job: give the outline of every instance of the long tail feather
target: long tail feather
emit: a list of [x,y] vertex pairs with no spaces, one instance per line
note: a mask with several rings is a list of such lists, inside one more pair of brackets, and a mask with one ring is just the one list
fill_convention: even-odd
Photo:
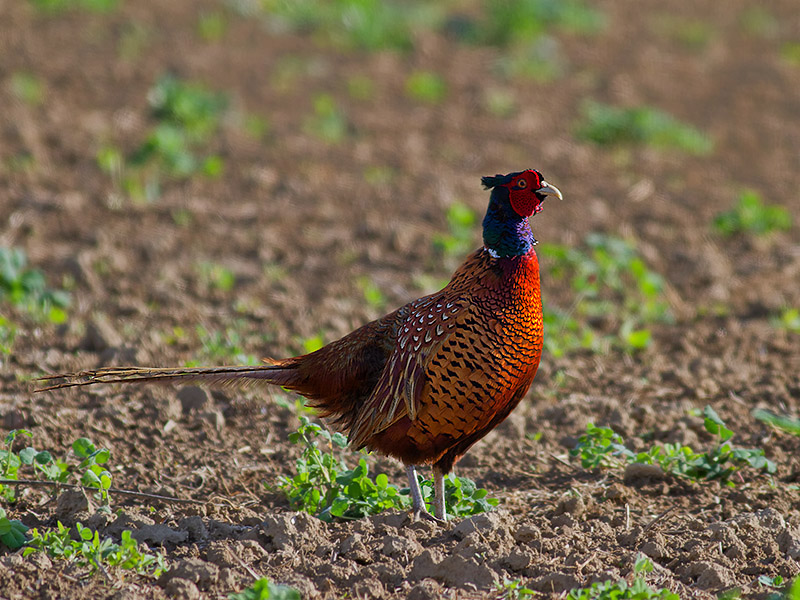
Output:
[[34,391],[40,392],[57,389],[98,384],[119,383],[172,383],[176,382],[187,383],[198,383],[222,385],[244,385],[257,383],[285,385],[289,369],[281,366],[263,365],[265,366],[247,366],[179,368],[113,367],[47,376],[38,379],[45,382],[62,381]]

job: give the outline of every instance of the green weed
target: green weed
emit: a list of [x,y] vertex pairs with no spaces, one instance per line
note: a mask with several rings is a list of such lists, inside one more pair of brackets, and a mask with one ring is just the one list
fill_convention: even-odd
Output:
[[580,34],[593,34],[603,29],[606,20],[602,12],[579,0],[487,0],[484,4],[484,19],[467,32],[466,39],[481,43],[504,46],[529,43],[533,39],[550,33],[553,29]]
[[629,584],[625,580],[598,582],[586,588],[576,588],[570,591],[566,597],[569,600],[680,600],[680,596],[665,588],[655,589],[646,583],[643,574],[651,572],[654,568],[651,560],[639,554],[634,567],[634,577],[633,582]]
[[772,325],[777,328],[786,330],[793,333],[800,333],[800,309],[794,308],[784,308],[779,317],[772,318],[771,321]]
[[148,92],[148,100],[157,123],[150,131],[142,144],[127,158],[115,147],[102,147],[97,157],[99,168],[112,176],[116,187],[135,200],[152,202],[160,196],[163,179],[183,180],[198,174],[210,177],[217,177],[221,174],[224,164],[219,156],[198,157],[196,153],[198,148],[207,144],[220,127],[223,113],[228,102],[224,95],[212,92],[197,84],[187,83],[169,75],[161,78]]
[[[31,432],[23,429],[9,431],[4,440],[5,449],[0,451],[0,479],[17,480],[19,470],[28,467],[47,481],[66,483],[71,479],[83,486],[96,488],[104,505],[109,506],[108,491],[112,484],[111,475],[104,465],[108,462],[111,453],[106,449],[98,449],[88,438],[78,438],[71,446],[72,456],[67,455],[64,459],[57,459],[48,451],[38,451],[33,447],[26,447],[16,453],[11,449],[16,438],[21,436],[32,437]],[[15,500],[13,485],[0,485],[0,496],[8,502]],[[70,464],[69,458],[78,459],[78,464]]]
[[314,99],[313,115],[305,120],[304,130],[327,144],[339,144],[346,138],[348,125],[346,116],[333,97],[329,94],[319,94]]
[[234,593],[228,596],[229,600],[301,600],[301,595],[299,591],[289,586],[274,584],[264,577],[254,582],[252,586],[240,592]]
[[65,560],[82,567],[88,567],[92,572],[101,571],[108,567],[118,567],[154,577],[160,576],[167,568],[163,554],[150,554],[141,551],[137,541],[133,538],[130,530],[126,530],[121,533],[120,544],[115,543],[109,538],[100,539],[99,533],[84,526],[80,523],[76,523],[76,533],[80,540],[73,540],[69,529],[58,522],[56,528],[41,532],[35,528],[29,530],[31,538],[23,552],[23,557],[38,552],[44,552],[52,558]]
[[4,362],[4,357],[10,356],[16,339],[17,328],[15,324],[5,317],[0,314],[0,366],[2,366]]
[[460,202],[455,202],[448,207],[446,215],[449,231],[445,234],[436,234],[433,239],[434,248],[442,253],[447,257],[460,260],[464,254],[471,250],[475,242],[475,230],[477,223],[477,214],[472,208]]
[[200,359],[186,365],[193,366],[207,362],[219,362],[244,365],[256,365],[261,364],[259,358],[251,354],[247,354],[244,348],[245,341],[241,331],[245,325],[242,321],[237,321],[236,326],[226,328],[224,332],[218,330],[210,331],[199,324],[196,328],[196,333],[202,346]]
[[689,49],[698,52],[703,50],[711,43],[716,33],[711,24],[701,20],[697,19],[677,17],[670,15],[661,15],[654,26],[660,33],[679,43]]
[[562,75],[566,68],[565,61],[559,43],[553,36],[543,35],[524,45],[520,44],[511,48],[498,59],[495,65],[495,70],[502,76],[508,80],[522,78],[537,82],[547,82],[555,79]]
[[209,290],[214,290],[225,293],[230,292],[233,288],[236,282],[236,278],[233,272],[223,265],[216,263],[204,261],[197,264],[196,269],[198,273],[201,284]]
[[228,27],[228,21],[224,13],[216,11],[212,12],[201,13],[197,23],[197,31],[199,36],[206,42],[219,42],[226,34]]
[[749,190],[740,194],[737,204],[731,210],[718,214],[713,221],[713,227],[716,232],[725,236],[729,236],[740,233],[746,233],[756,235],[765,235],[775,231],[786,230],[790,229],[792,225],[791,215],[787,209],[780,205],[765,205],[759,193]]
[[347,83],[348,95],[355,100],[371,100],[375,94],[375,85],[372,79],[364,75],[355,75],[348,78]]
[[427,71],[415,71],[408,76],[405,83],[405,91],[408,96],[415,100],[431,104],[439,104],[444,100],[447,94],[447,86],[445,82],[438,74]]
[[576,135],[581,139],[590,141],[600,145],[625,144],[643,144],[656,148],[677,150],[693,155],[706,155],[712,151],[713,145],[710,139],[694,127],[683,123],[660,110],[648,107],[621,108],[595,102],[588,102],[583,106],[581,118],[576,130]]
[[[545,348],[557,357],[578,349],[601,352],[613,345],[633,352],[646,348],[651,341],[651,333],[647,326],[653,323],[668,322],[672,319],[667,302],[663,298],[664,282],[662,277],[648,268],[631,243],[620,238],[592,233],[586,239],[587,250],[551,244],[541,244],[537,247],[544,267],[554,279],[568,279],[577,296],[574,304],[567,310],[548,303],[545,312]],[[602,327],[613,327],[617,334],[610,336],[602,336]]]
[[522,598],[532,597],[538,595],[538,592],[522,585],[522,579],[511,580],[504,577],[503,583],[497,585],[498,600],[518,600]]
[[791,417],[778,415],[762,409],[753,410],[752,416],[758,420],[772,427],[800,437],[800,419]]
[[770,12],[766,8],[759,6],[750,6],[744,10],[740,16],[739,21],[742,28],[746,33],[763,38],[773,38],[780,29],[778,19]]
[[732,486],[731,476],[745,466],[771,474],[775,472],[777,466],[765,457],[763,449],[747,449],[733,446],[730,441],[734,434],[709,405],[703,411],[705,430],[716,437],[716,444],[707,452],[697,453],[691,447],[668,444],[655,446],[644,452],[635,453],[626,447],[622,438],[611,429],[588,424],[586,433],[581,435],[575,448],[570,451],[571,456],[579,457],[584,468],[614,468],[633,463],[659,465],[664,472],[698,481],[720,480]]
[[[290,434],[289,440],[303,448],[302,454],[297,463],[297,474],[292,477],[282,477],[279,483],[294,509],[310,513],[325,521],[330,521],[334,519],[357,519],[389,509],[407,510],[411,505],[408,488],[400,489],[388,483],[388,476],[380,474],[371,479],[369,469],[365,458],[361,457],[356,467],[349,470],[340,452],[347,447],[346,437],[339,433],[331,433],[310,422],[307,417],[300,416],[301,425],[296,432]],[[478,488],[469,480],[451,476],[445,479],[445,498],[449,513],[456,516],[464,516],[486,511],[499,502],[495,499],[487,498],[488,491]],[[428,504],[433,495],[433,483],[428,480],[421,480],[422,494]],[[319,440],[328,444],[332,451],[326,452],[319,449]]]
[[364,276],[357,279],[357,283],[362,292],[363,296],[369,307],[377,311],[383,310],[386,305],[386,299],[383,293],[373,280],[366,276]]
[[265,13],[274,26],[285,29],[314,32],[318,40],[335,46],[373,51],[385,49],[408,50],[413,47],[414,31],[420,28],[433,28],[442,18],[441,6],[434,2],[404,2],[388,0],[265,0],[262,4]]
[[12,74],[10,81],[10,88],[13,95],[22,102],[31,106],[40,106],[44,100],[44,86],[39,78],[32,73],[22,72],[17,72]]
[[29,268],[24,250],[17,248],[0,247],[0,302],[8,302],[28,312],[35,318],[49,321],[53,323],[64,323],[67,317],[65,310],[70,302],[69,296],[65,291],[51,289],[47,287],[44,275],[40,270]]
[[787,42],[782,45],[780,52],[783,59],[795,66],[800,66],[800,42]]
[[5,545],[8,549],[14,550],[23,546],[27,542],[26,532],[30,529],[20,521],[15,519],[9,519],[4,509],[0,507],[0,544]]
[[37,11],[48,14],[56,14],[70,10],[80,10],[92,13],[110,13],[116,10],[120,0],[28,0]]

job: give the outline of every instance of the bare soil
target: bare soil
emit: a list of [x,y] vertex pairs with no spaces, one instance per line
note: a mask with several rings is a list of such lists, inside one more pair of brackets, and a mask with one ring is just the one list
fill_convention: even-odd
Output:
[[[35,446],[61,454],[80,435],[111,449],[114,486],[199,501],[184,505],[114,495],[111,515],[96,513],[79,498],[51,501],[43,488],[21,489],[19,502],[3,508],[29,526],[86,523],[113,537],[130,528],[139,540],[166,551],[172,570],[158,581],[116,570],[92,577],[62,562],[0,550],[0,598],[222,598],[251,584],[255,573],[296,587],[308,598],[490,598],[504,579],[518,579],[547,597],[606,579],[629,577],[637,553],[647,553],[657,566],[647,580],[690,598],[712,598],[735,586],[747,597],[766,597],[759,575],[793,577],[800,573],[800,438],[773,431],[750,416],[755,408],[800,415],[800,338],[770,323],[784,307],[800,307],[800,234],[798,228],[763,238],[717,236],[709,226],[714,215],[731,207],[741,188],[753,188],[800,219],[800,68],[781,57],[782,45],[800,39],[796,0],[776,0],[767,6],[775,21],[757,35],[746,28],[749,2],[599,1],[609,22],[596,36],[558,35],[567,71],[554,81],[506,80],[492,71],[499,50],[465,45],[439,34],[421,33],[411,53],[330,50],[311,35],[269,31],[261,22],[207,2],[141,0],[103,16],[74,11],[47,17],[23,2],[0,1],[0,245],[22,247],[54,286],[70,285],[72,301],[66,325],[40,324],[2,306],[21,328],[0,376],[0,428],[30,428]],[[302,340],[319,335],[329,342],[384,311],[364,301],[363,277],[382,290],[386,311],[431,290],[425,282],[446,279],[456,264],[433,247],[434,234],[447,230],[446,208],[460,200],[482,214],[486,201],[479,176],[535,167],[564,192],[564,203],[549,203],[532,224],[539,240],[576,246],[593,230],[635,239],[649,266],[666,278],[676,323],[654,326],[654,341],[644,352],[545,356],[529,397],[504,424],[473,448],[456,468],[502,501],[494,512],[438,527],[394,511],[358,521],[329,524],[290,509],[282,494],[271,492],[281,475],[290,475],[299,452],[286,438],[297,426],[296,414],[260,391],[193,393],[182,401],[173,388],[108,388],[32,395],[31,377],[111,364],[179,365],[199,357],[198,324],[212,332],[238,327],[244,353],[281,357],[302,351]],[[97,150],[110,143],[133,152],[152,123],[146,92],[165,71],[229,94],[232,110],[266,117],[271,131],[260,141],[228,123],[209,149],[224,158],[224,174],[166,185],[155,203],[117,202],[113,181],[96,165]],[[712,442],[695,410],[714,406],[744,447],[762,447],[779,468],[773,478],[743,470],[734,487],[667,477],[624,480],[622,471],[587,471],[566,455],[588,422],[611,426],[635,447],[641,436],[703,448]],[[710,134],[716,149],[703,158],[639,147],[614,149],[577,141],[572,134],[581,104],[588,98],[625,106],[654,105]],[[341,144],[325,144],[303,127],[320,92],[331,93],[347,115],[347,136]],[[404,78],[418,68],[437,72],[448,84],[447,98],[439,104],[423,104],[404,95]],[[45,84],[42,105],[21,102],[11,91],[11,75],[32,72]],[[204,42],[196,32],[199,13],[225,9],[229,27],[219,42]],[[688,44],[659,23],[698,20],[711,31],[703,44]],[[230,292],[203,284],[199,264],[220,263],[237,276]],[[486,109],[491,90],[509,92],[518,108],[505,118]],[[569,283],[544,277],[544,297],[569,307]],[[359,74],[375,84],[371,100],[352,99],[346,82]],[[372,456],[371,468],[403,484],[402,465]],[[120,56],[122,40],[132,40],[133,22],[146,40],[133,58]],[[288,79],[286,65],[301,65]]]

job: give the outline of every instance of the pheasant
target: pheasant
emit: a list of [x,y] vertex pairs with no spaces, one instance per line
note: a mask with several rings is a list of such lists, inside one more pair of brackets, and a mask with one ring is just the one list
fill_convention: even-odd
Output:
[[[263,383],[281,386],[305,396],[311,406],[337,430],[346,434],[352,449],[366,448],[399,459],[406,467],[414,517],[445,521],[444,477],[468,449],[507,417],[529,389],[539,364],[543,342],[543,322],[538,263],[529,218],[540,211],[545,197],[552,194],[562,200],[562,192],[545,181],[539,171],[530,170],[481,178],[484,188],[491,190],[488,208],[483,223],[483,247],[473,252],[455,272],[450,282],[440,291],[411,302],[312,353],[280,360],[264,359],[265,365],[200,368],[107,368],[50,376],[44,380],[65,380],[44,390],[104,383],[170,382],[217,384]],[[426,511],[415,468],[425,464],[434,466],[434,518]]]

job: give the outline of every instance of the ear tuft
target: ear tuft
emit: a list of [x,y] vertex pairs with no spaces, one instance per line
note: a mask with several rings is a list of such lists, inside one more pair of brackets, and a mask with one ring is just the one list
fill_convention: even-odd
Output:
[[496,174],[495,176],[485,176],[481,178],[481,182],[485,189],[491,189],[497,186],[506,184],[510,182],[513,176],[509,175]]

